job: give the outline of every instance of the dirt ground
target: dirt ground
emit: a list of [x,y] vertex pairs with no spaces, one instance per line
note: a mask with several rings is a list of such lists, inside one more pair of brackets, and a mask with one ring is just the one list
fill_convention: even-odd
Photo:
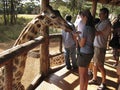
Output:
[[[29,55],[28,56],[26,61],[26,65],[25,69],[24,74],[21,81],[22,83],[25,87],[26,88],[31,84],[34,82],[35,81],[33,81],[36,76],[39,75],[40,68],[40,64],[38,63],[40,63],[39,58],[34,58],[33,56]],[[12,47],[14,43],[14,41],[10,41],[12,42],[2,43],[0,43],[0,52],[1,52],[8,49]],[[50,49],[50,54],[53,54],[59,52],[58,44],[60,43],[50,43],[50,47],[49,51]],[[39,47],[34,48],[36,49],[32,49],[35,50],[39,50]]]

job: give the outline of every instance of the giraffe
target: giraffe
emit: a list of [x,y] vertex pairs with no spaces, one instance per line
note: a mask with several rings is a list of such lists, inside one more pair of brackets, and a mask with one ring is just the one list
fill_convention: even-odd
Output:
[[[55,28],[60,28],[67,31],[71,31],[71,28],[62,17],[59,12],[58,10],[53,10],[53,9],[49,4],[47,8],[45,11],[44,11],[39,14],[41,15],[39,15],[29,22],[26,26],[22,31],[18,38],[15,42],[13,46],[14,48],[14,46],[19,45],[35,38],[40,31],[44,30],[44,27],[49,26],[53,26]],[[13,62],[13,72],[12,70],[13,75],[12,86],[12,90],[25,90],[24,86],[21,83],[21,79],[23,75],[25,67],[26,60],[27,56],[27,53],[26,53],[22,55],[18,57],[16,57],[14,58],[12,64]],[[0,90],[4,90],[4,74],[5,74],[2,70],[2,75],[0,71]]]

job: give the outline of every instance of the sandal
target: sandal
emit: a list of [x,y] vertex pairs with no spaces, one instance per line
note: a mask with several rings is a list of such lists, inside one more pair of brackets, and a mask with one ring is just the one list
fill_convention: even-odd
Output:
[[97,84],[97,80],[92,79],[92,80],[89,81],[88,84]]
[[107,88],[105,84],[101,84],[97,89],[98,90],[106,90]]

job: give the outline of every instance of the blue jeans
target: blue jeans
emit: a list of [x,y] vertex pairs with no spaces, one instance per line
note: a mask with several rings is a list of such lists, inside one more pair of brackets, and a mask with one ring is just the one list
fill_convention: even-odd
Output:
[[67,68],[71,68],[70,58],[72,61],[72,67],[75,68],[77,67],[76,54],[76,46],[74,45],[69,48],[65,48],[65,54],[64,52],[65,57],[65,61]]

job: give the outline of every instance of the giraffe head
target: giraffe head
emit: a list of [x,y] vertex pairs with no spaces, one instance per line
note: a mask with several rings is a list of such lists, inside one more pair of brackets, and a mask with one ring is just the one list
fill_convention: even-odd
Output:
[[66,31],[70,32],[72,28],[69,26],[65,20],[64,18],[63,20],[63,18],[58,10],[53,10],[51,6],[50,5],[48,9],[43,11],[41,14],[36,17],[36,19],[41,20],[41,18],[46,26],[51,26],[56,28],[60,28]]

